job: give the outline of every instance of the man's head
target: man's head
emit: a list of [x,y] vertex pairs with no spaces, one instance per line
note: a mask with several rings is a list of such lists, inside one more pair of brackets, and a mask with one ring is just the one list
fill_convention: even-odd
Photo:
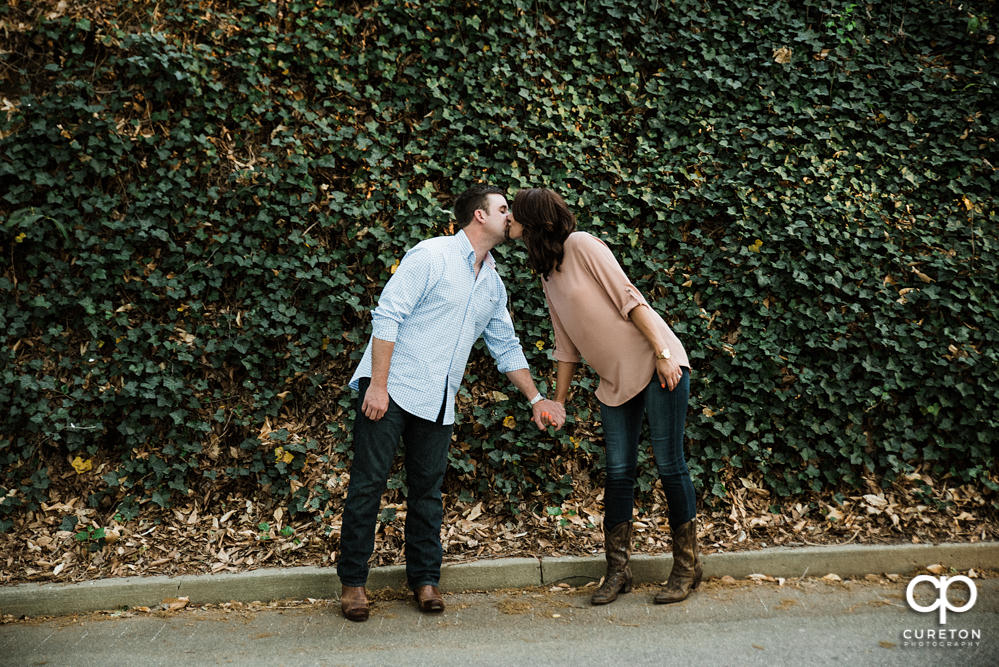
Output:
[[[456,221],[459,227],[464,228],[474,219],[476,210],[482,210],[487,216],[496,211],[491,211],[492,199],[497,201],[502,198],[502,205],[507,205],[504,191],[494,186],[488,185],[478,185],[470,188],[461,194],[455,202],[453,209]],[[498,194],[498,198],[489,196]]]

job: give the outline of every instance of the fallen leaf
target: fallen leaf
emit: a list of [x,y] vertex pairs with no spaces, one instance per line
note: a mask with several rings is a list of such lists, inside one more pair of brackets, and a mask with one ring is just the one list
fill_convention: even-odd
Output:
[[883,508],[887,506],[888,502],[883,496],[871,494],[863,495],[863,499],[871,506],[879,508]]
[[773,49],[773,57],[775,61],[780,64],[787,64],[790,62],[793,52],[790,48],[785,46],[778,49]]
[[823,580],[831,582],[841,582],[842,578],[838,575],[833,573],[830,573],[822,577]]
[[78,474],[81,474],[85,472],[90,471],[93,467],[92,459],[83,460],[80,456],[78,456],[72,460],[71,465]]
[[885,641],[880,641],[879,644],[882,648],[890,649],[891,648],[895,648],[896,644],[891,642]]
[[161,609],[168,611],[174,611],[182,609],[188,605],[189,601],[189,597],[181,597],[179,598],[167,598],[162,601],[160,605]]
[[926,566],[926,570],[936,575],[942,575],[947,570],[944,566],[940,564],[933,564]]

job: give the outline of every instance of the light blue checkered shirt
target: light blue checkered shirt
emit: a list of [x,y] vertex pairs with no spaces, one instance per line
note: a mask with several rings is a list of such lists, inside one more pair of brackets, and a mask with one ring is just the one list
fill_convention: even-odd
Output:
[[[446,403],[443,424],[454,423],[454,399],[460,385],[472,346],[481,335],[501,374],[529,367],[507,309],[507,294],[491,254],[487,256],[476,278],[474,270],[474,249],[463,230],[452,236],[435,237],[419,243],[407,252],[381,293],[377,307],[372,312],[372,336],[395,344],[389,371],[388,394],[401,408],[414,415],[434,422],[439,415],[442,403]],[[349,384],[350,388],[358,390],[358,379],[371,376],[371,340]]]

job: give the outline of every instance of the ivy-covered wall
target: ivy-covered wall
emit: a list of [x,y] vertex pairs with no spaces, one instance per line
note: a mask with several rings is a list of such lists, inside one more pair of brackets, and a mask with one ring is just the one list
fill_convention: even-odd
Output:
[[[99,460],[105,467],[99,492],[131,512],[142,498],[166,505],[176,494],[207,485],[255,485],[301,511],[326,510],[323,488],[305,484],[307,468],[345,466],[353,397],[343,388],[369,332],[369,310],[396,260],[418,240],[451,231],[448,210],[455,194],[479,180],[509,188],[546,185],[564,194],[584,229],[606,238],[631,277],[683,338],[695,368],[688,431],[690,462],[703,498],[724,498],[731,479],[752,476],[779,495],[855,486],[861,474],[896,475],[916,466],[996,490],[999,407],[997,175],[997,21],[993,2],[701,1],[532,0],[89,2],[40,1],[0,5],[5,46],[0,55],[0,332],[0,519],[43,500],[52,471]],[[570,426],[558,436],[538,436],[518,396],[481,353],[469,368],[447,485],[451,491],[515,501],[539,494],[557,501],[577,483],[599,482],[600,439],[590,374],[578,378]],[[551,381],[550,329],[538,280],[529,274],[521,247],[497,249],[519,332],[537,375]],[[299,427],[272,429],[283,414]],[[642,488],[652,484],[651,466],[643,466]]]

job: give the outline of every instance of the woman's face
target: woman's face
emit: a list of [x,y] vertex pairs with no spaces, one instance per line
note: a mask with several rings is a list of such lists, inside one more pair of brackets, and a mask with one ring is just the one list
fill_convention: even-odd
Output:
[[506,238],[512,240],[521,239],[523,235],[523,227],[520,223],[516,221],[515,217],[512,211],[511,212],[508,219],[506,230]]

